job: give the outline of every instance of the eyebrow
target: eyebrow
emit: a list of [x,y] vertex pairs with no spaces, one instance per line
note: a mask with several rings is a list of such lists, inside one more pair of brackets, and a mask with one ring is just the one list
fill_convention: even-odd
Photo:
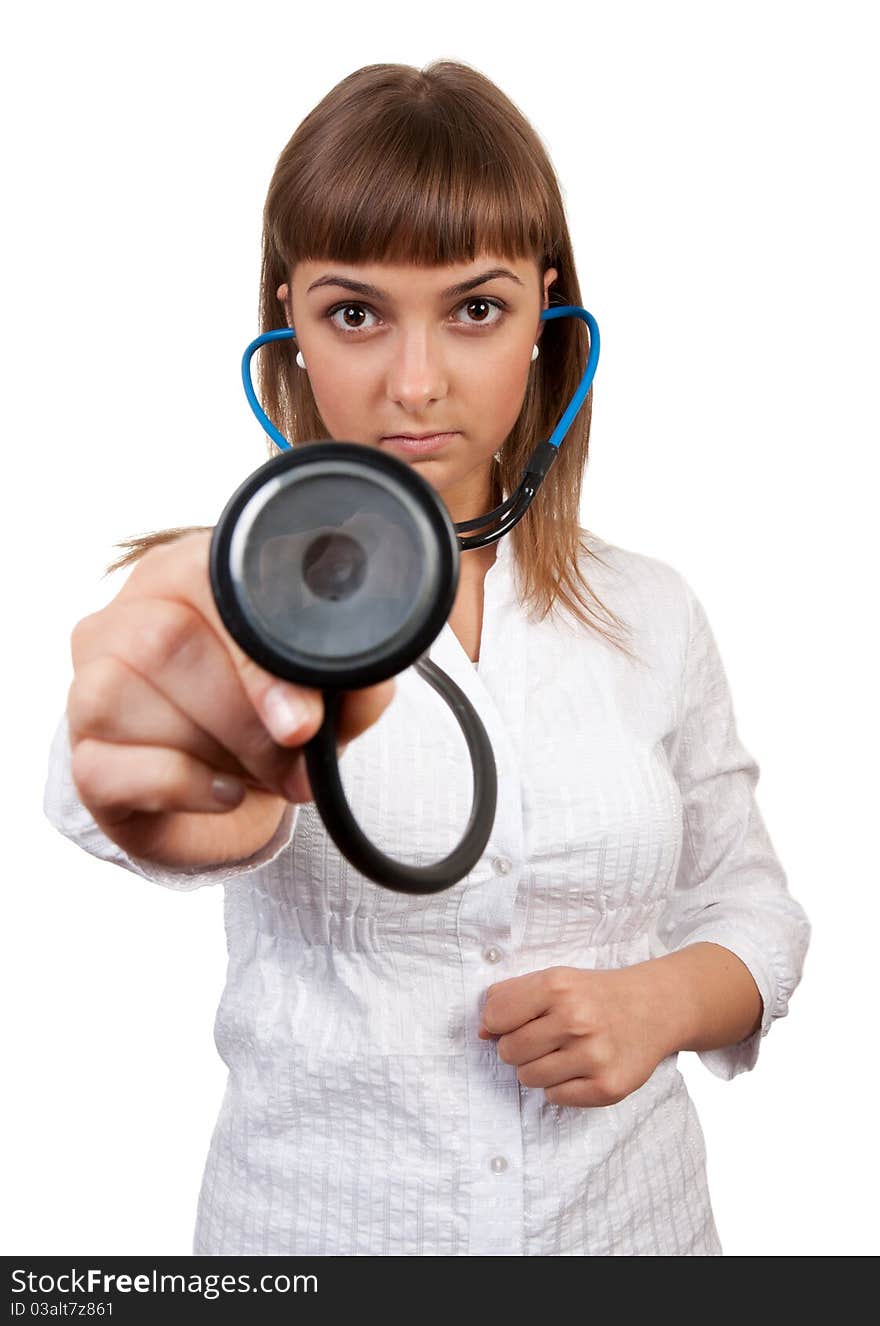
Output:
[[[390,300],[390,296],[372,285],[337,274],[328,274],[313,282],[308,288],[307,293],[319,287],[330,285],[338,286],[368,297],[381,300]],[[522,287],[523,283],[510,269],[500,267],[492,269],[454,285],[440,292],[440,296],[445,299],[465,294],[476,287],[492,279],[503,277],[509,278]]]

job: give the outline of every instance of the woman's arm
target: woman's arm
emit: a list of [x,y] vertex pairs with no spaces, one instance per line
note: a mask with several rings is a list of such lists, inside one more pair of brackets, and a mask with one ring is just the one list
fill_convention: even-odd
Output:
[[727,948],[713,942],[695,942],[676,952],[638,964],[649,982],[657,1009],[663,1010],[662,1018],[669,1035],[667,1054],[688,1050],[702,1051],[731,1046],[747,1040],[761,1029],[764,1008],[762,996],[747,966]]
[[774,849],[755,796],[760,768],[739,738],[730,689],[719,651],[702,605],[685,580],[688,603],[689,635],[682,690],[680,720],[669,750],[670,764],[681,794],[683,823],[682,848],[675,885],[657,925],[657,938],[665,951],[657,951],[651,981],[665,981],[670,1010],[670,1033],[682,1049],[695,1049],[710,1071],[726,1080],[755,1066],[761,1042],[775,1020],[787,1015],[790,998],[799,983],[812,928],[803,908],[790,893],[784,869]]

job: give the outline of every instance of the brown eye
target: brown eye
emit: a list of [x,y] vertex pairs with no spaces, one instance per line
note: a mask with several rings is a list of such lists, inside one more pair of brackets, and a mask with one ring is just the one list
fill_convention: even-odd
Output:
[[[345,334],[356,332],[364,328],[363,316],[374,316],[366,307],[356,302],[333,306],[326,314],[332,325]],[[342,316],[342,322],[336,320],[338,315]]]
[[[498,301],[483,297],[474,297],[461,306],[469,315],[466,322],[473,326],[483,325],[488,326],[494,325],[501,321],[504,315],[503,305]],[[489,317],[492,310],[496,310],[497,316]],[[473,312],[476,316],[469,316]]]

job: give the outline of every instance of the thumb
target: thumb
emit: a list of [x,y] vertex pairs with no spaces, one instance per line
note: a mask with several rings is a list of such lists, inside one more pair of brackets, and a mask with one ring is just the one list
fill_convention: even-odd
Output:
[[337,740],[339,744],[346,745],[360,735],[375,723],[391,702],[396,691],[396,682],[392,677],[384,681],[362,689],[346,692],[341,701],[338,721]]

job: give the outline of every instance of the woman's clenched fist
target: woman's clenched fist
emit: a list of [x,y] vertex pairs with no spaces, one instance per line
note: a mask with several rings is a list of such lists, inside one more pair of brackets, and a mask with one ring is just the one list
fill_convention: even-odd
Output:
[[[286,683],[259,667],[243,652],[225,629],[213,601],[208,568],[211,532],[197,532],[148,550],[110,604],[77,623],[70,637],[74,675],[67,701],[73,780],[82,801],[104,833],[130,854],[168,865],[214,865],[246,859],[268,842],[277,828],[287,803],[313,800],[302,749],[324,721],[321,691]],[[378,719],[393,697],[396,683],[392,679],[345,695],[339,711],[339,751]]]

